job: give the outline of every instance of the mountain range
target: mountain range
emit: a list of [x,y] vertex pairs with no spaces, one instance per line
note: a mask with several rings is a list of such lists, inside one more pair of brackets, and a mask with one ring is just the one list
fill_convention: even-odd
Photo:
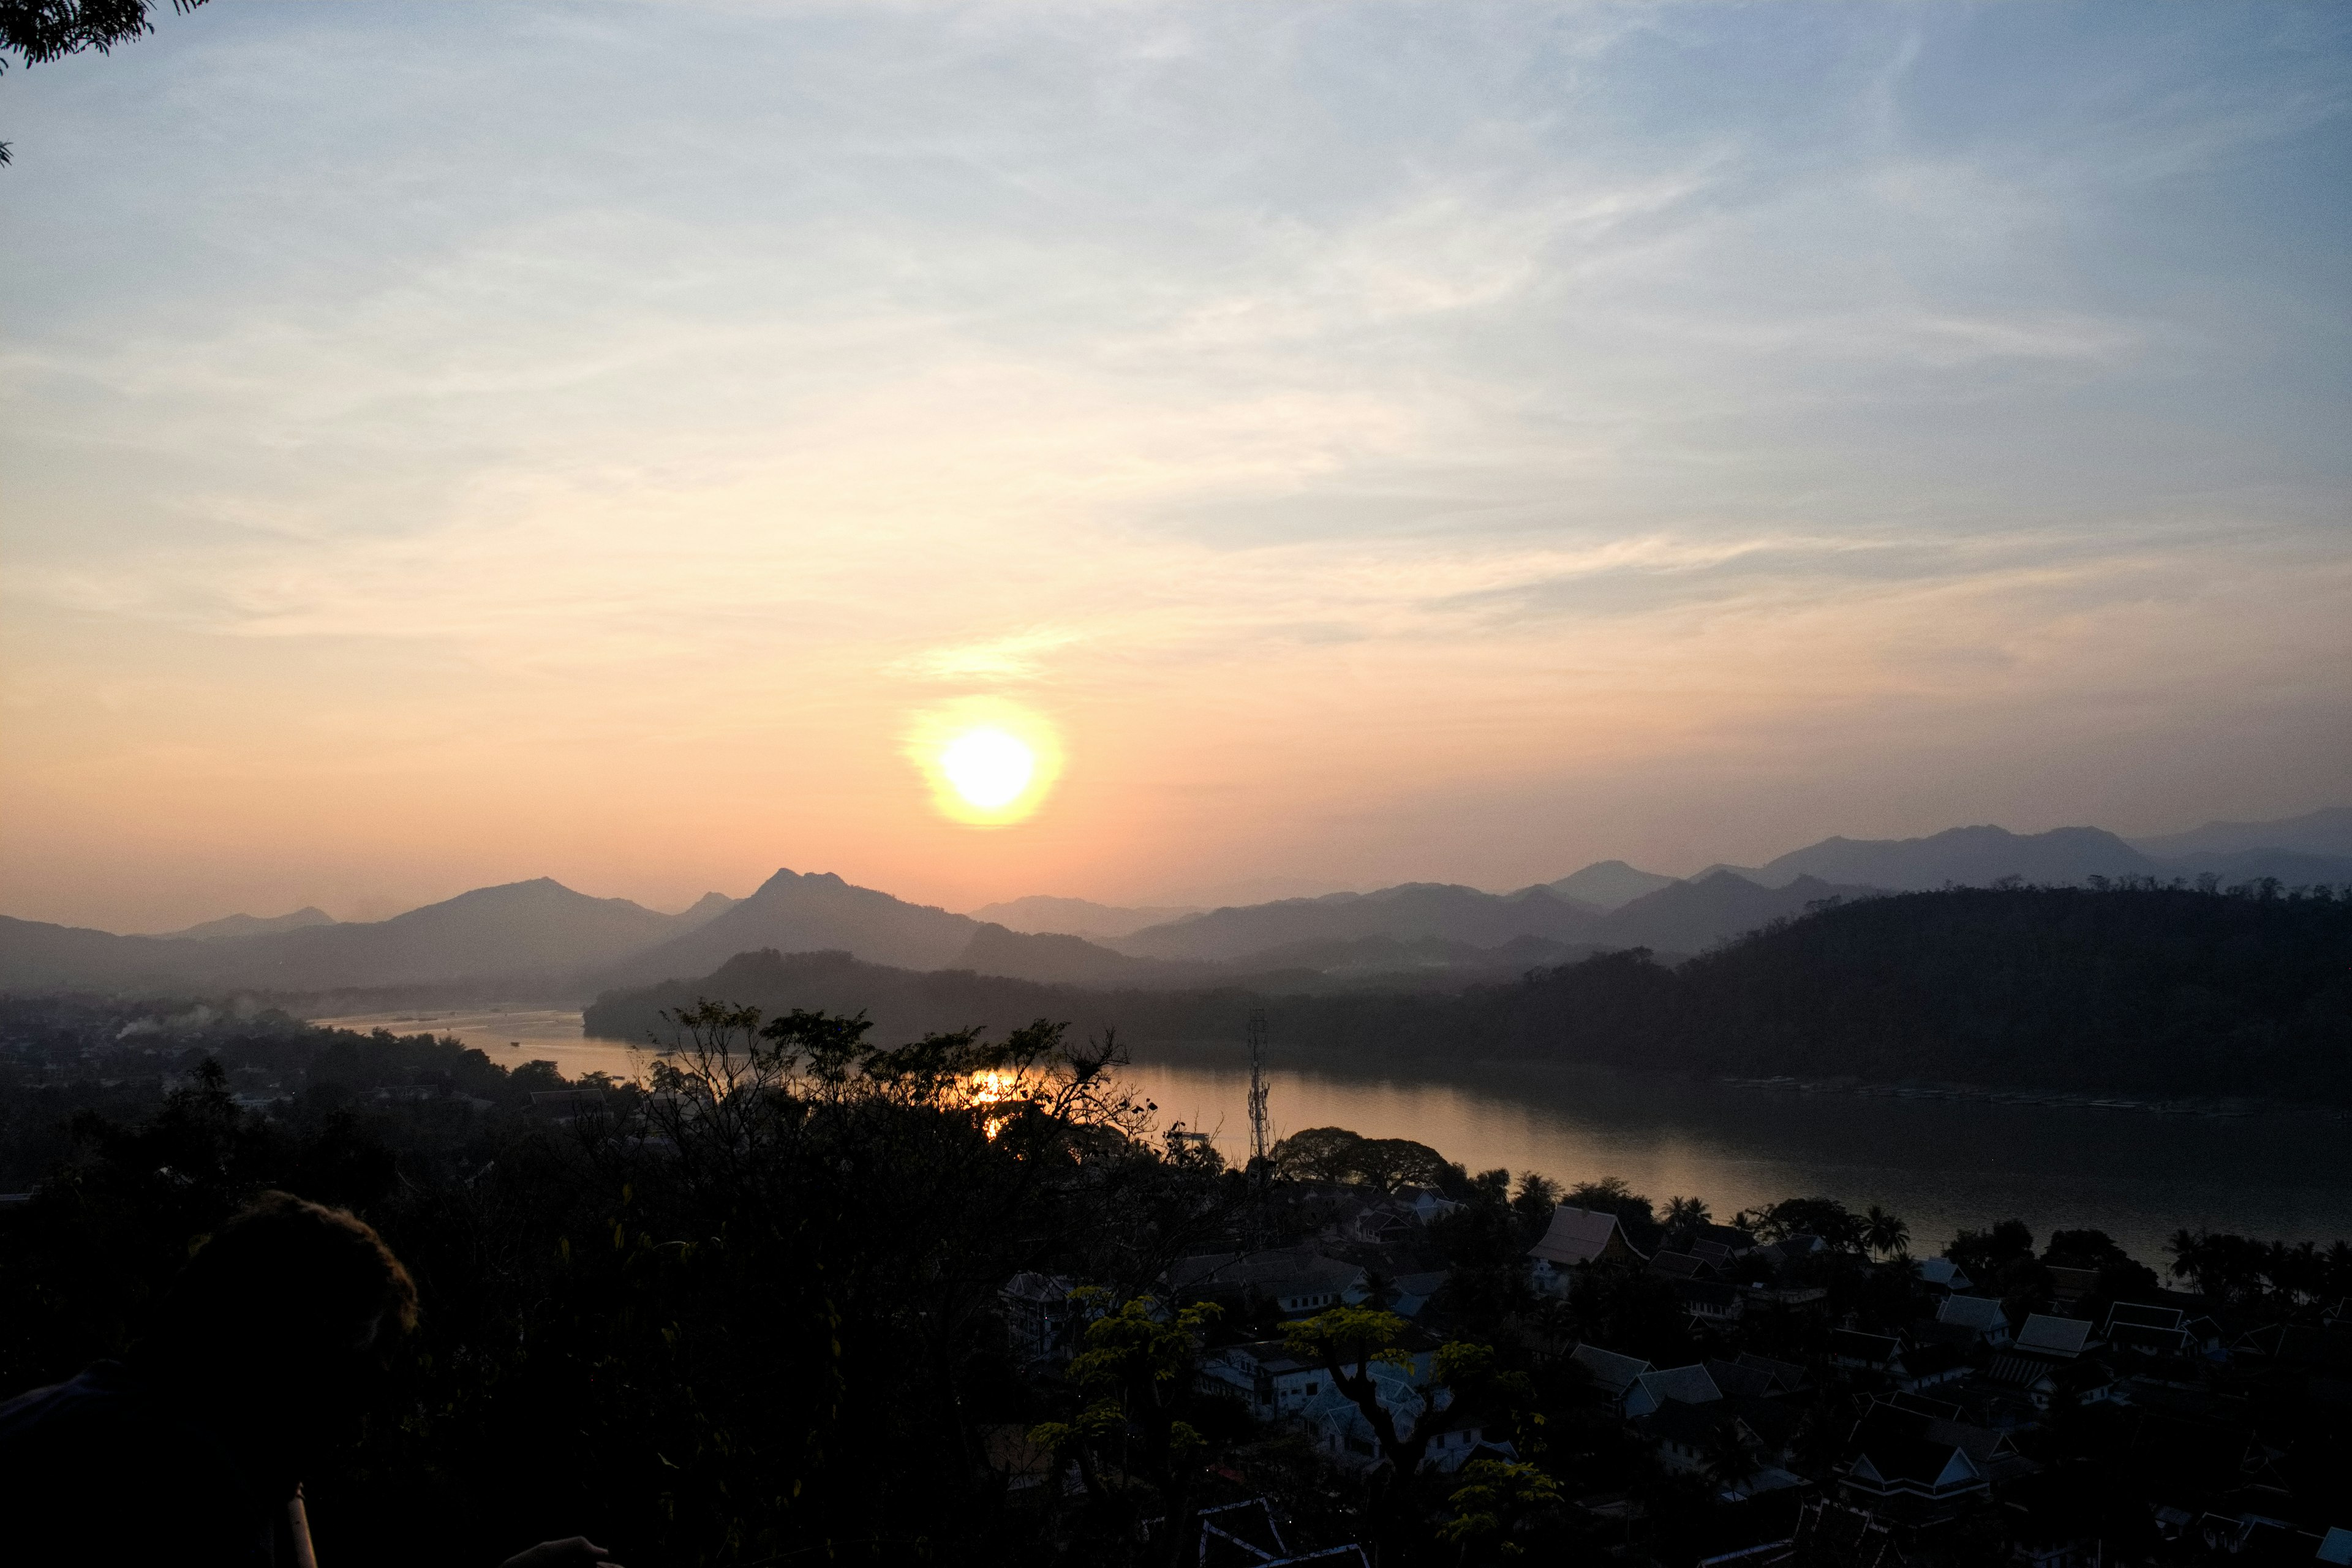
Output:
[[270,919],[236,914],[164,936],[130,936],[0,917],[0,987],[15,990],[258,990],[291,994],[373,988],[457,985],[558,1000],[715,971],[740,952],[843,952],[868,963],[917,972],[959,970],[1058,985],[1150,991],[1243,984],[1285,990],[1471,984],[1632,946],[1683,956],[1832,900],[2007,880],[2060,887],[2132,878],[2352,885],[2352,808],[2335,808],[2274,825],[2215,823],[2193,832],[2132,843],[2094,827],[2021,835],[1977,826],[1907,840],[1826,839],[1754,868],[1717,867],[1684,880],[1607,860],[1555,881],[1500,893],[1427,882],[1202,910],[1126,908],[1039,896],[962,914],[856,886],[831,873],[781,870],[741,900],[713,892],[677,915],[577,892],[548,879],[481,889],[381,921],[340,923],[313,908]]

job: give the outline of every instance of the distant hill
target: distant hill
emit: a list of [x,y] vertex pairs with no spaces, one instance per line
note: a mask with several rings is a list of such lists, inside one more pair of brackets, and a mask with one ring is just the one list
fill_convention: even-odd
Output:
[[1638,950],[1598,955],[1515,981],[1454,993],[1091,990],[955,972],[926,974],[862,963],[845,954],[745,954],[707,976],[605,994],[587,1013],[591,1034],[635,1041],[659,1028],[658,1011],[709,996],[765,1006],[871,1012],[887,1038],[976,1025],[1000,1031],[1044,1016],[1086,1033],[1115,1026],[1133,1043],[1238,1041],[1252,1006],[1264,1008],[1276,1047],[1430,1074],[1472,1059],[1590,1061],[1633,1068],[1952,1082],[2166,1096],[2253,1096],[2352,1105],[2352,900],[2253,898],[2186,889],[2016,889],[1892,895],[1829,906],[1669,969]]
[[1672,883],[1630,902],[1600,921],[1593,936],[1597,945],[1613,949],[1642,947],[1675,954],[1692,953],[1757,930],[1771,921],[1800,917],[1813,904],[1828,900],[1874,897],[1877,890],[1869,887],[1830,883],[1803,875],[1781,887],[1766,887],[1727,871],[1717,871],[1691,881]]
[[1081,899],[1034,895],[991,904],[970,912],[975,921],[995,923],[1018,933],[1062,933],[1097,941],[1123,936],[1144,928],[1179,919],[1198,910],[1181,907],[1129,908],[1106,905]]
[[1479,1036],[1511,1053],[1710,1071],[1937,1080],[2173,1095],[2245,1095],[2352,1104],[2352,900],[2258,898],[2178,889],[1966,889],[1843,903],[1669,970],[1622,953],[1560,969],[1513,993],[1486,994]]
[[320,926],[215,944],[242,984],[289,990],[396,984],[488,976],[546,973],[600,964],[659,939],[674,929],[674,919],[624,899],[596,899],[542,878],[474,890],[382,921]]
[[2352,805],[2320,809],[2296,817],[2263,822],[2211,822],[2189,832],[2132,839],[2132,847],[2149,856],[2168,859],[2203,855],[2221,855],[2252,850],[2285,850],[2312,855],[2352,858]]
[[660,941],[676,931],[677,920],[622,899],[593,899],[546,878],[470,891],[383,921],[315,924],[264,933],[204,939],[130,937],[15,920],[0,921],[0,985],[14,989],[101,988],[200,985],[298,992],[523,977],[547,982],[574,970],[597,966]]
[[319,909],[309,906],[278,917],[257,917],[241,913],[226,916],[160,935],[164,941],[173,939],[206,941],[257,935],[307,927],[336,923],[333,918]]
[[1204,962],[1234,960],[1301,942],[1347,941],[1376,936],[1405,940],[1432,937],[1489,948],[1526,935],[1570,943],[1583,941],[1601,918],[1598,910],[1538,887],[1500,896],[1457,885],[1416,883],[1364,893],[1342,893],[1213,910],[1135,932],[1108,944],[1133,956]]
[[1635,899],[1673,884],[1677,879],[1633,868],[1622,860],[1599,861],[1545,886],[1558,895],[1603,910],[1613,910]]
[[1068,934],[1016,932],[992,922],[981,925],[961,952],[945,967],[991,975],[1102,989],[1136,987],[1160,989],[1213,984],[1226,977],[1213,965],[1134,957]]
[[934,907],[908,903],[878,890],[856,887],[832,873],[798,874],[781,868],[753,893],[687,933],[632,954],[601,973],[600,984],[613,985],[706,973],[737,953],[771,948],[782,952],[845,951],[865,961],[912,969],[938,969],[951,963],[970,944],[982,922]]
[[2016,835],[1995,826],[1957,827],[1926,837],[1894,840],[1859,840],[1835,837],[1776,858],[1759,868],[1725,868],[1768,887],[1782,887],[1805,875],[1848,886],[1866,886],[1892,891],[1928,890],[1948,885],[1985,887],[2011,877],[2036,885],[2075,885],[2091,877],[2161,877],[2167,868],[2112,834],[2092,827],[2062,828],[2036,835]]
[[692,905],[672,918],[674,928],[680,931],[696,930],[742,901],[715,891],[706,892]]
[[119,935],[97,930],[0,917],[0,990],[23,992],[128,987],[184,987],[212,983],[213,944],[194,940]]

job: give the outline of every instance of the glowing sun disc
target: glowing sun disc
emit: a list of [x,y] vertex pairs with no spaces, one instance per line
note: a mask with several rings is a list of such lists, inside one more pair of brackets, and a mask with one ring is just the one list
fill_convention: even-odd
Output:
[[1016,800],[1028,786],[1036,770],[1036,757],[1029,746],[1014,736],[993,727],[971,730],[953,737],[940,752],[939,765],[951,785],[965,801],[984,811],[998,811]]
[[902,742],[903,754],[928,784],[931,805],[949,820],[980,828],[1006,827],[1031,818],[1054,789],[1063,765],[1063,746],[1051,720],[1020,703],[1001,698],[976,696],[954,700],[911,714]]

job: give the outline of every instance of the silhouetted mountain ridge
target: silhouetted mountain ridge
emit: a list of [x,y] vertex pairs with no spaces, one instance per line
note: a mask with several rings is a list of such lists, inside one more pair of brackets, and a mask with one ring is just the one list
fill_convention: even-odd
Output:
[[1669,969],[1639,949],[1608,953],[1461,992],[1297,994],[1230,986],[1185,990],[1097,990],[969,973],[919,973],[862,963],[845,954],[744,954],[709,976],[604,994],[587,1013],[592,1034],[632,1040],[660,1033],[659,1012],[707,996],[783,1010],[869,1011],[890,1035],[982,1026],[1000,1031],[1045,1016],[1092,1034],[1113,1026],[1133,1043],[1224,1042],[1236,1053],[1251,1008],[1264,1009],[1277,1052],[1432,1074],[1474,1060],[1551,1060],[1704,1073],[1792,1074],[2179,1096],[2250,1096],[2352,1105],[2352,898],[2264,898],[2167,889],[2099,889],[2014,888],[1891,895],[1822,906]]

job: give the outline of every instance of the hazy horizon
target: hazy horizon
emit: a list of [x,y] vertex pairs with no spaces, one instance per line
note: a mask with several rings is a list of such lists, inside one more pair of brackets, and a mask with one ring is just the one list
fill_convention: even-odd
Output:
[[[2345,550],[2352,17],[2338,7],[1356,6],[600,5],[264,6],[218,0],[122,48],[7,73],[2,425],[0,910],[131,931],[307,906],[363,920],[533,876],[670,910],[793,866],[959,910],[1034,893],[1155,905],[1429,880],[1516,888],[1612,858],[1671,874],[1763,860],[1817,839],[2091,825],[2137,837],[2341,805],[2352,764],[2352,554]],[[1037,741],[1018,816],[982,826],[941,808],[935,750],[982,711]]]

